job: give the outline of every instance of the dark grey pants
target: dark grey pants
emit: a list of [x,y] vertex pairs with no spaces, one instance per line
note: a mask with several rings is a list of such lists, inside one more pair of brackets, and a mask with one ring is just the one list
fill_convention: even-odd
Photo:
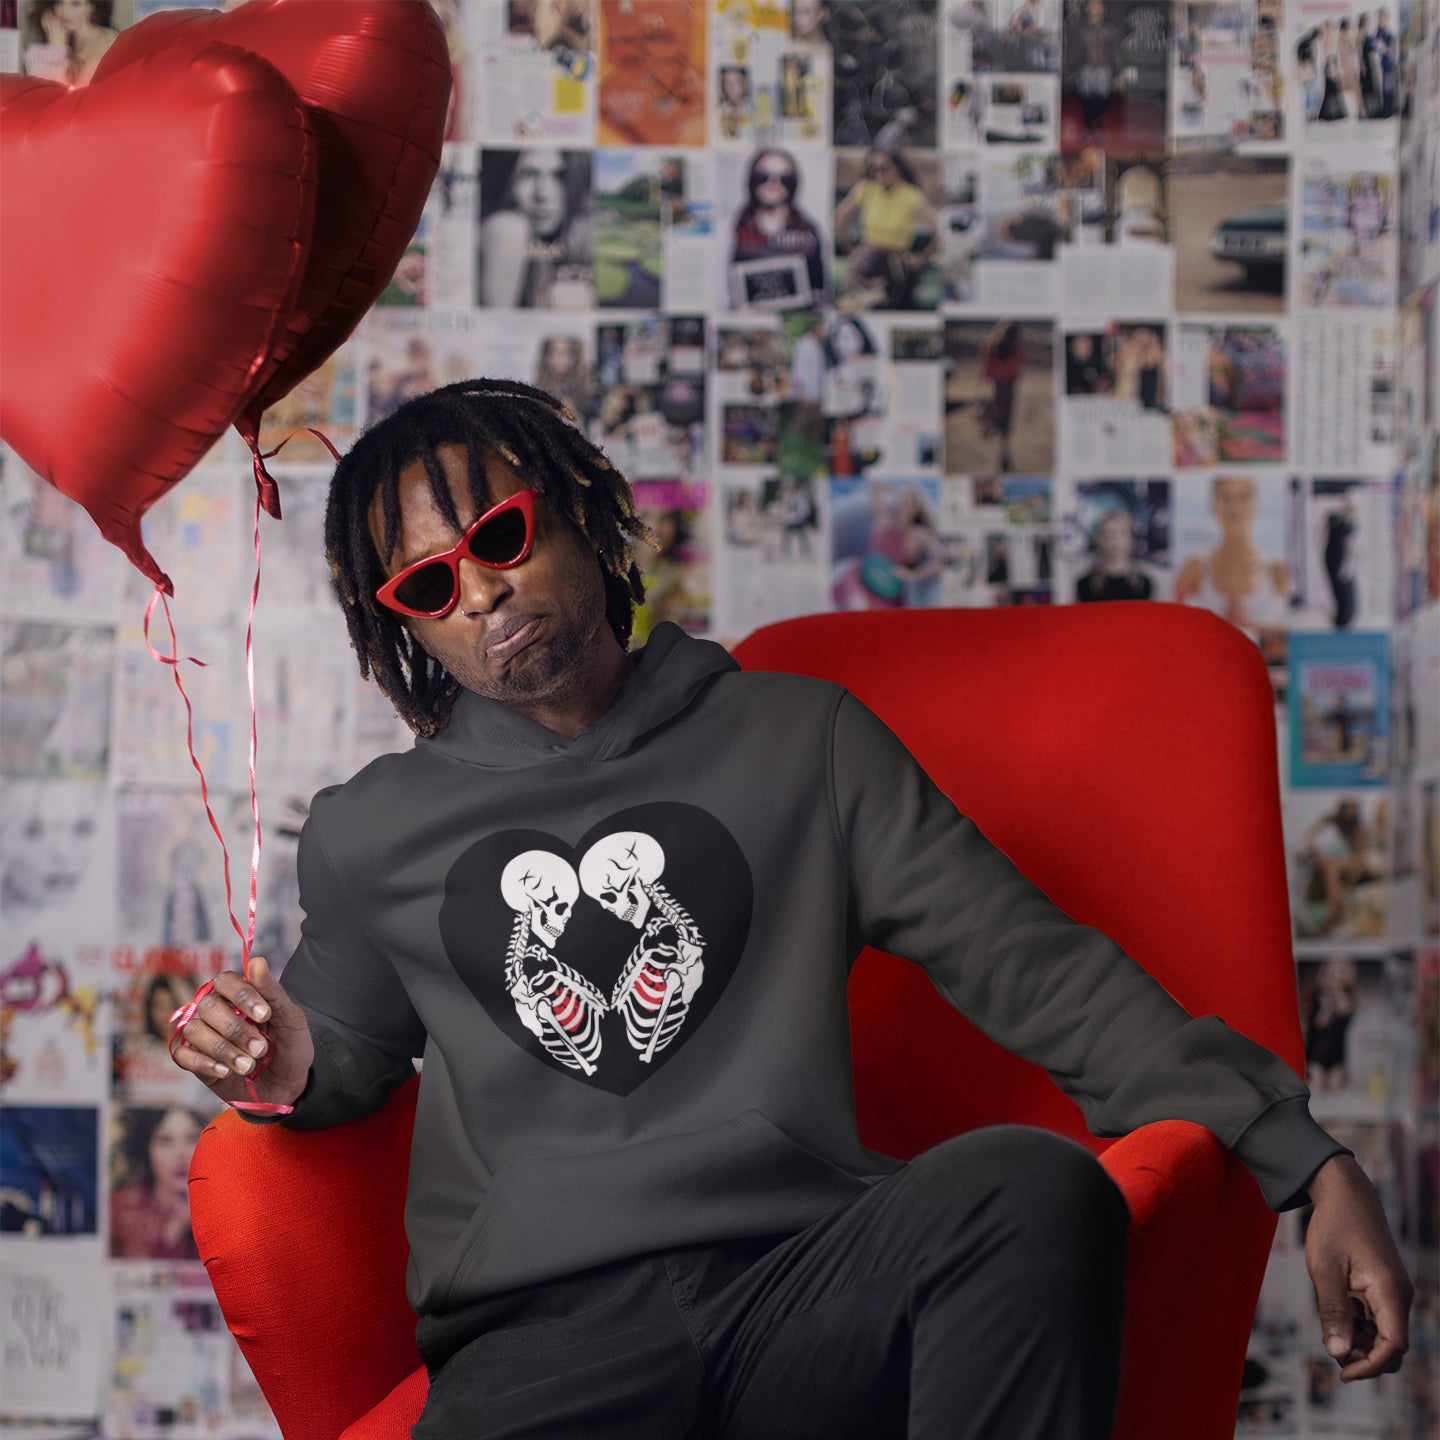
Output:
[[668,1252],[486,1300],[449,1315],[422,1319],[417,1337],[433,1383],[415,1440],[778,1440],[888,1440],[1102,1440],[1110,1435],[1118,1376],[1127,1210],[1118,1189],[1084,1148],[1043,1131],[1004,1125],[942,1143],[795,1236]]

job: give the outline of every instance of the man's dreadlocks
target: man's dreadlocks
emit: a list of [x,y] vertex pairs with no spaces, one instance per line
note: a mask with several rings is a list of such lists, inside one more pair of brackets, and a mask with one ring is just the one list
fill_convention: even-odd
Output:
[[629,485],[600,450],[584,436],[566,405],[535,387],[509,380],[477,379],[455,383],[411,400],[364,433],[338,465],[330,488],[325,527],[326,555],[362,677],[373,676],[407,725],[419,736],[434,735],[448,720],[461,684],[420,646],[399,615],[374,599],[386,578],[368,527],[368,512],[377,493],[383,502],[383,553],[392,554],[400,526],[399,474],[411,461],[422,460],[438,510],[458,531],[460,523],[436,450],[449,443],[467,447],[469,489],[478,506],[486,506],[485,457],[494,454],[517,470],[557,515],[580,527],[597,553],[604,579],[607,620],[623,648],[629,647],[634,605],[644,599],[643,580],[632,551],[632,541],[657,542],[635,509]]

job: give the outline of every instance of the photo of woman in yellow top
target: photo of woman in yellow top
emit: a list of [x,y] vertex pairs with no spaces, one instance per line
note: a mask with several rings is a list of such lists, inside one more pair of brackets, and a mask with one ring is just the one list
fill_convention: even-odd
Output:
[[914,294],[918,280],[938,247],[938,227],[935,209],[920,187],[917,176],[901,152],[874,148],[867,152],[863,176],[849,190],[836,208],[834,220],[837,253],[848,256],[838,303],[841,308],[915,309]]

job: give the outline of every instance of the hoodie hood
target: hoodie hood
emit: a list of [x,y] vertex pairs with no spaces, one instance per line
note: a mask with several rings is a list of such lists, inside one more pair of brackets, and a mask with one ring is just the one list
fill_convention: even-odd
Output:
[[433,738],[417,740],[416,749],[427,748],[464,763],[492,769],[520,768],[559,759],[601,761],[625,754],[638,740],[684,713],[718,674],[739,669],[738,664],[720,644],[691,637],[670,621],[656,626],[645,646],[631,654],[634,665],[602,718],[570,739],[497,701],[465,690],[459,695],[446,728]]

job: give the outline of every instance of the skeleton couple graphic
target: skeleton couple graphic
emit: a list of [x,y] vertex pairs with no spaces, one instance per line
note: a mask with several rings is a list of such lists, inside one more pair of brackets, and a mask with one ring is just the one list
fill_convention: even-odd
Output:
[[[531,849],[516,855],[504,868],[500,884],[502,898],[515,914],[505,965],[506,986],[520,1019],[554,1059],[589,1076],[595,1075],[602,1044],[601,1017],[613,1010],[621,1013],[629,1043],[647,1064],[678,1034],[703,978],[704,939],[694,921],[658,881],[665,867],[664,848],[650,835],[637,831],[617,831],[600,839],[583,854],[578,874],[564,858],[547,850]],[[608,1000],[590,980],[553,953],[582,890],[604,909],[641,932]]]

